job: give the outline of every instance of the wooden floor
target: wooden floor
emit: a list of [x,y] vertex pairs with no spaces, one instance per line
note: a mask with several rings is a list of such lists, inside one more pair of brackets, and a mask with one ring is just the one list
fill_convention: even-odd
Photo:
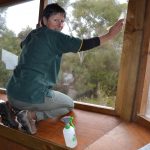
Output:
[[[75,109],[73,115],[71,116],[74,116],[74,122],[76,129],[77,138],[78,142],[78,146],[74,149],[78,150],[82,150],[86,148],[93,143],[98,139],[102,137],[107,133],[113,129],[120,124],[120,120],[114,117],[100,114],[88,112],[80,110]],[[38,132],[36,136],[40,137],[41,138],[43,137],[48,140],[50,139],[54,142],[56,142],[56,140],[58,144],[64,145],[64,141],[62,132],[64,125],[63,123],[59,122],[55,122],[55,123],[51,120],[50,119],[47,121],[42,121],[38,126]],[[46,130],[42,128],[45,127],[46,129]]]
[[[118,118],[113,116],[101,114],[75,109],[71,114],[74,118],[74,123],[76,127],[76,132],[77,136],[78,144],[75,150],[137,150],[146,144],[150,143],[150,130],[147,129],[134,123],[130,123],[122,121]],[[52,148],[39,148],[40,146],[39,142],[53,143],[65,149],[65,145],[62,131],[64,127],[64,125],[61,121],[57,121],[49,119],[48,120],[39,122],[37,126],[38,130],[37,134],[33,136],[29,136],[21,131],[17,131],[13,129],[5,128],[3,131],[0,126],[0,149],[5,150],[18,150],[16,149],[23,150],[27,150],[31,149],[30,146],[35,149],[46,150],[51,150]],[[0,99],[5,99],[5,96],[0,94]],[[5,135],[1,132],[8,133]],[[35,144],[37,139],[37,144],[33,145]],[[11,130],[10,132],[6,130]],[[26,140],[26,135],[28,136]],[[18,138],[19,140],[15,140]],[[21,142],[17,142],[20,140]]]
[[[144,128],[134,123],[129,123],[120,121],[118,118],[101,114],[98,114],[90,112],[79,110],[75,109],[77,110],[74,110],[75,117],[76,133],[77,131],[78,146],[74,149],[77,150],[84,150],[82,149],[91,150],[136,150],[145,145],[146,144],[150,143],[150,130]],[[56,142],[60,144],[64,144],[64,142],[62,134],[63,125],[62,124],[58,122],[54,125],[55,124],[51,124],[50,119],[49,122],[42,122],[39,126],[39,128],[37,136],[40,137],[45,137],[47,140],[50,139],[54,142]],[[44,126],[48,129],[46,130],[42,130],[43,125]],[[47,133],[45,132],[52,133],[52,135]]]

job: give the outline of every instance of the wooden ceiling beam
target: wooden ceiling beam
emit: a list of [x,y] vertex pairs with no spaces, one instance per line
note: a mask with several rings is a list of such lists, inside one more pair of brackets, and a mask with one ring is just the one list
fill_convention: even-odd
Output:
[[25,3],[23,2],[33,1],[31,0],[0,0],[0,7],[7,7],[12,6],[18,4]]

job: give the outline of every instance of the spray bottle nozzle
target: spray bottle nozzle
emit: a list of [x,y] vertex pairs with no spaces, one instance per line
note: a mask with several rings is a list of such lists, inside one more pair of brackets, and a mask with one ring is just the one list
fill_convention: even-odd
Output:
[[66,116],[62,118],[61,117],[61,121],[65,123],[65,125],[71,125],[74,129],[75,126],[73,124],[73,117],[71,116]]

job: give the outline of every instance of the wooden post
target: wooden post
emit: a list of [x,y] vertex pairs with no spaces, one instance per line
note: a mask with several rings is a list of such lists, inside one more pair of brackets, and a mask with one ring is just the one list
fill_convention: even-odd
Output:
[[137,104],[135,105],[134,116],[134,121],[136,118],[136,114],[138,114],[142,116],[145,116],[145,113],[147,105],[147,101],[149,88],[150,82],[150,1],[148,0],[147,1],[146,6],[146,10],[144,22],[144,26],[143,41],[141,55],[140,59],[139,76],[137,82],[137,91],[136,96]]
[[48,0],[40,0],[39,9],[39,16],[38,21],[37,28],[41,26],[41,21],[42,13],[44,9],[48,2]]
[[128,121],[132,120],[131,119],[133,108],[134,101],[136,89],[136,83],[138,75],[139,64],[139,60],[141,51],[141,47],[143,35],[143,28],[144,18],[145,14],[146,0],[129,0],[127,17],[126,22],[126,26],[124,36],[124,42],[122,54],[121,59],[121,63],[119,76],[117,93],[116,106],[116,111],[121,117],[122,118]]

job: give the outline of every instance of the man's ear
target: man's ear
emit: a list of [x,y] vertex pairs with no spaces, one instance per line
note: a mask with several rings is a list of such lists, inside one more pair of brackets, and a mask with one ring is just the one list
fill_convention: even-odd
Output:
[[46,17],[41,18],[43,19],[43,23],[46,27],[48,23],[48,22]]

